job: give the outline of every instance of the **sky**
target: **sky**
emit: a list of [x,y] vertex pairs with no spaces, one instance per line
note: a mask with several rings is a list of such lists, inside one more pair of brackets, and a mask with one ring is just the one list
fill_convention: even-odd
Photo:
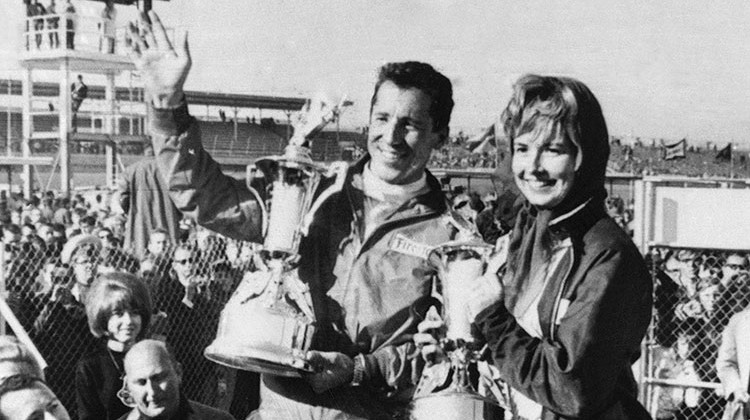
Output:
[[[612,135],[664,139],[667,143],[684,138],[699,146],[711,141],[720,145],[732,141],[746,147],[750,145],[750,2],[737,0],[714,2],[686,0],[635,1],[584,0],[580,1],[404,0],[363,1],[357,0],[171,0],[167,2],[155,1],[155,9],[167,25],[188,30],[194,63],[186,89],[242,93],[310,96],[321,90],[334,97],[344,94],[356,104],[342,116],[342,126],[353,127],[367,125],[370,97],[378,66],[390,61],[417,60],[429,62],[453,80],[455,105],[452,122],[453,134],[461,129],[471,134],[496,121],[508,99],[513,81],[526,72],[572,76],[586,83],[600,100]],[[0,0],[0,13],[9,17],[12,24],[0,26],[0,71],[16,68],[23,10],[22,0]],[[118,24],[134,17],[133,7],[118,8]],[[92,1],[73,1],[83,8],[92,8]]]

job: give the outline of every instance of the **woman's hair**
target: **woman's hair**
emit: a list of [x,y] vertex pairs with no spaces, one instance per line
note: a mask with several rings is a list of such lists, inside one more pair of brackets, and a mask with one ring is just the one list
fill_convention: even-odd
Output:
[[142,327],[137,339],[143,338],[147,331],[150,321],[152,310],[152,301],[146,284],[139,278],[133,274],[120,272],[101,274],[93,283],[87,295],[86,302],[86,311],[90,330],[95,337],[100,338],[107,335],[109,318],[117,311],[124,310],[130,310],[141,316]]
[[609,156],[609,138],[605,120],[599,103],[588,87],[581,82],[572,78],[532,75],[522,76],[515,84],[512,97],[502,114],[500,122],[509,141],[513,154],[513,142],[518,136],[529,133],[534,133],[543,138],[557,130],[565,135],[577,148],[576,161],[576,190],[590,195],[594,194],[603,199],[607,195],[604,187],[607,160]]
[[38,362],[29,349],[14,336],[6,335],[0,335],[0,380],[7,377],[18,374],[30,375],[44,380],[43,371]]

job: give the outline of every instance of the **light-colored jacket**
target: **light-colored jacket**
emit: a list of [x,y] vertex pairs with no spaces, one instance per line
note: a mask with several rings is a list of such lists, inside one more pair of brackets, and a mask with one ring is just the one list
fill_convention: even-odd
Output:
[[[316,319],[316,330],[312,345],[313,350],[341,352],[351,357],[362,354],[365,360],[365,373],[362,387],[341,386],[318,395],[304,379],[263,375],[261,406],[255,418],[270,419],[302,418],[309,419],[391,419],[405,417],[419,374],[418,358],[413,357],[416,350],[412,337],[422,314],[428,309],[436,269],[428,262],[427,254],[432,247],[456,239],[457,229],[444,217],[449,211],[438,181],[431,175],[426,176],[429,190],[398,207],[370,233],[364,231],[365,201],[362,174],[369,155],[348,169],[342,190],[324,200],[300,246],[299,277],[309,285]],[[202,147],[199,126],[187,113],[185,106],[171,111],[159,110],[154,111],[152,137],[160,172],[169,186],[169,194],[178,209],[194,218],[202,226],[238,240],[262,242],[260,204],[244,183],[223,174],[220,167]],[[317,192],[325,190],[333,181],[324,179]]]
[[717,372],[725,392],[729,392],[740,387],[747,389],[750,379],[750,306],[732,317],[724,331],[716,362]]

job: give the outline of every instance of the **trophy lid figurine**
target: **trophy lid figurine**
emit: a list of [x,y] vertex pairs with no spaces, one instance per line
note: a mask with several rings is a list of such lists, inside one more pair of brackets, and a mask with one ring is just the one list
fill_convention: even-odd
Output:
[[[291,377],[299,376],[301,371],[310,370],[303,356],[310,346],[315,327],[315,316],[308,286],[299,278],[297,270],[300,240],[305,235],[317,209],[328,197],[342,189],[347,167],[346,162],[335,162],[327,167],[312,160],[308,141],[328,123],[339,116],[341,103],[332,107],[323,98],[308,102],[294,123],[295,130],[283,155],[261,158],[254,163],[271,185],[271,198],[267,209],[263,207],[264,241],[261,256],[265,266],[258,271],[247,274],[222,311],[216,340],[203,352],[208,359],[234,368]],[[336,181],[312,201],[317,188],[323,176],[336,176]],[[262,205],[260,195],[248,183],[248,186]]]

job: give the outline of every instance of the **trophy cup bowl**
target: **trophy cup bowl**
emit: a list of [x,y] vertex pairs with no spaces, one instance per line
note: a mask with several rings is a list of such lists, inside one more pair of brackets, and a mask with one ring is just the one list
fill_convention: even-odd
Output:
[[468,304],[471,297],[471,283],[483,274],[492,250],[491,246],[477,239],[468,239],[449,242],[434,248],[429,255],[430,262],[437,268],[440,290],[443,300],[443,317],[446,327],[445,337],[441,340],[440,344],[447,355],[447,359],[425,369],[416,390],[411,412],[411,419],[422,420],[441,418],[483,419],[485,403],[497,404],[497,401],[478,392],[480,377],[477,367],[480,349],[475,347],[471,334],[471,321],[468,309]]
[[[204,351],[205,356],[212,361],[234,368],[297,378],[301,371],[310,371],[305,355],[310,346],[315,329],[315,316],[308,286],[299,278],[297,267],[300,241],[307,231],[318,208],[329,197],[342,189],[348,166],[345,162],[334,162],[328,167],[314,163],[304,137],[317,130],[329,120],[323,118],[318,125],[312,125],[309,131],[296,131],[283,155],[260,158],[255,165],[271,184],[271,197],[267,209],[256,190],[247,184],[262,207],[264,224],[263,249],[260,254],[265,265],[261,270],[247,274],[221,312],[216,339]],[[335,182],[312,200],[321,180],[327,176],[336,176]]]

